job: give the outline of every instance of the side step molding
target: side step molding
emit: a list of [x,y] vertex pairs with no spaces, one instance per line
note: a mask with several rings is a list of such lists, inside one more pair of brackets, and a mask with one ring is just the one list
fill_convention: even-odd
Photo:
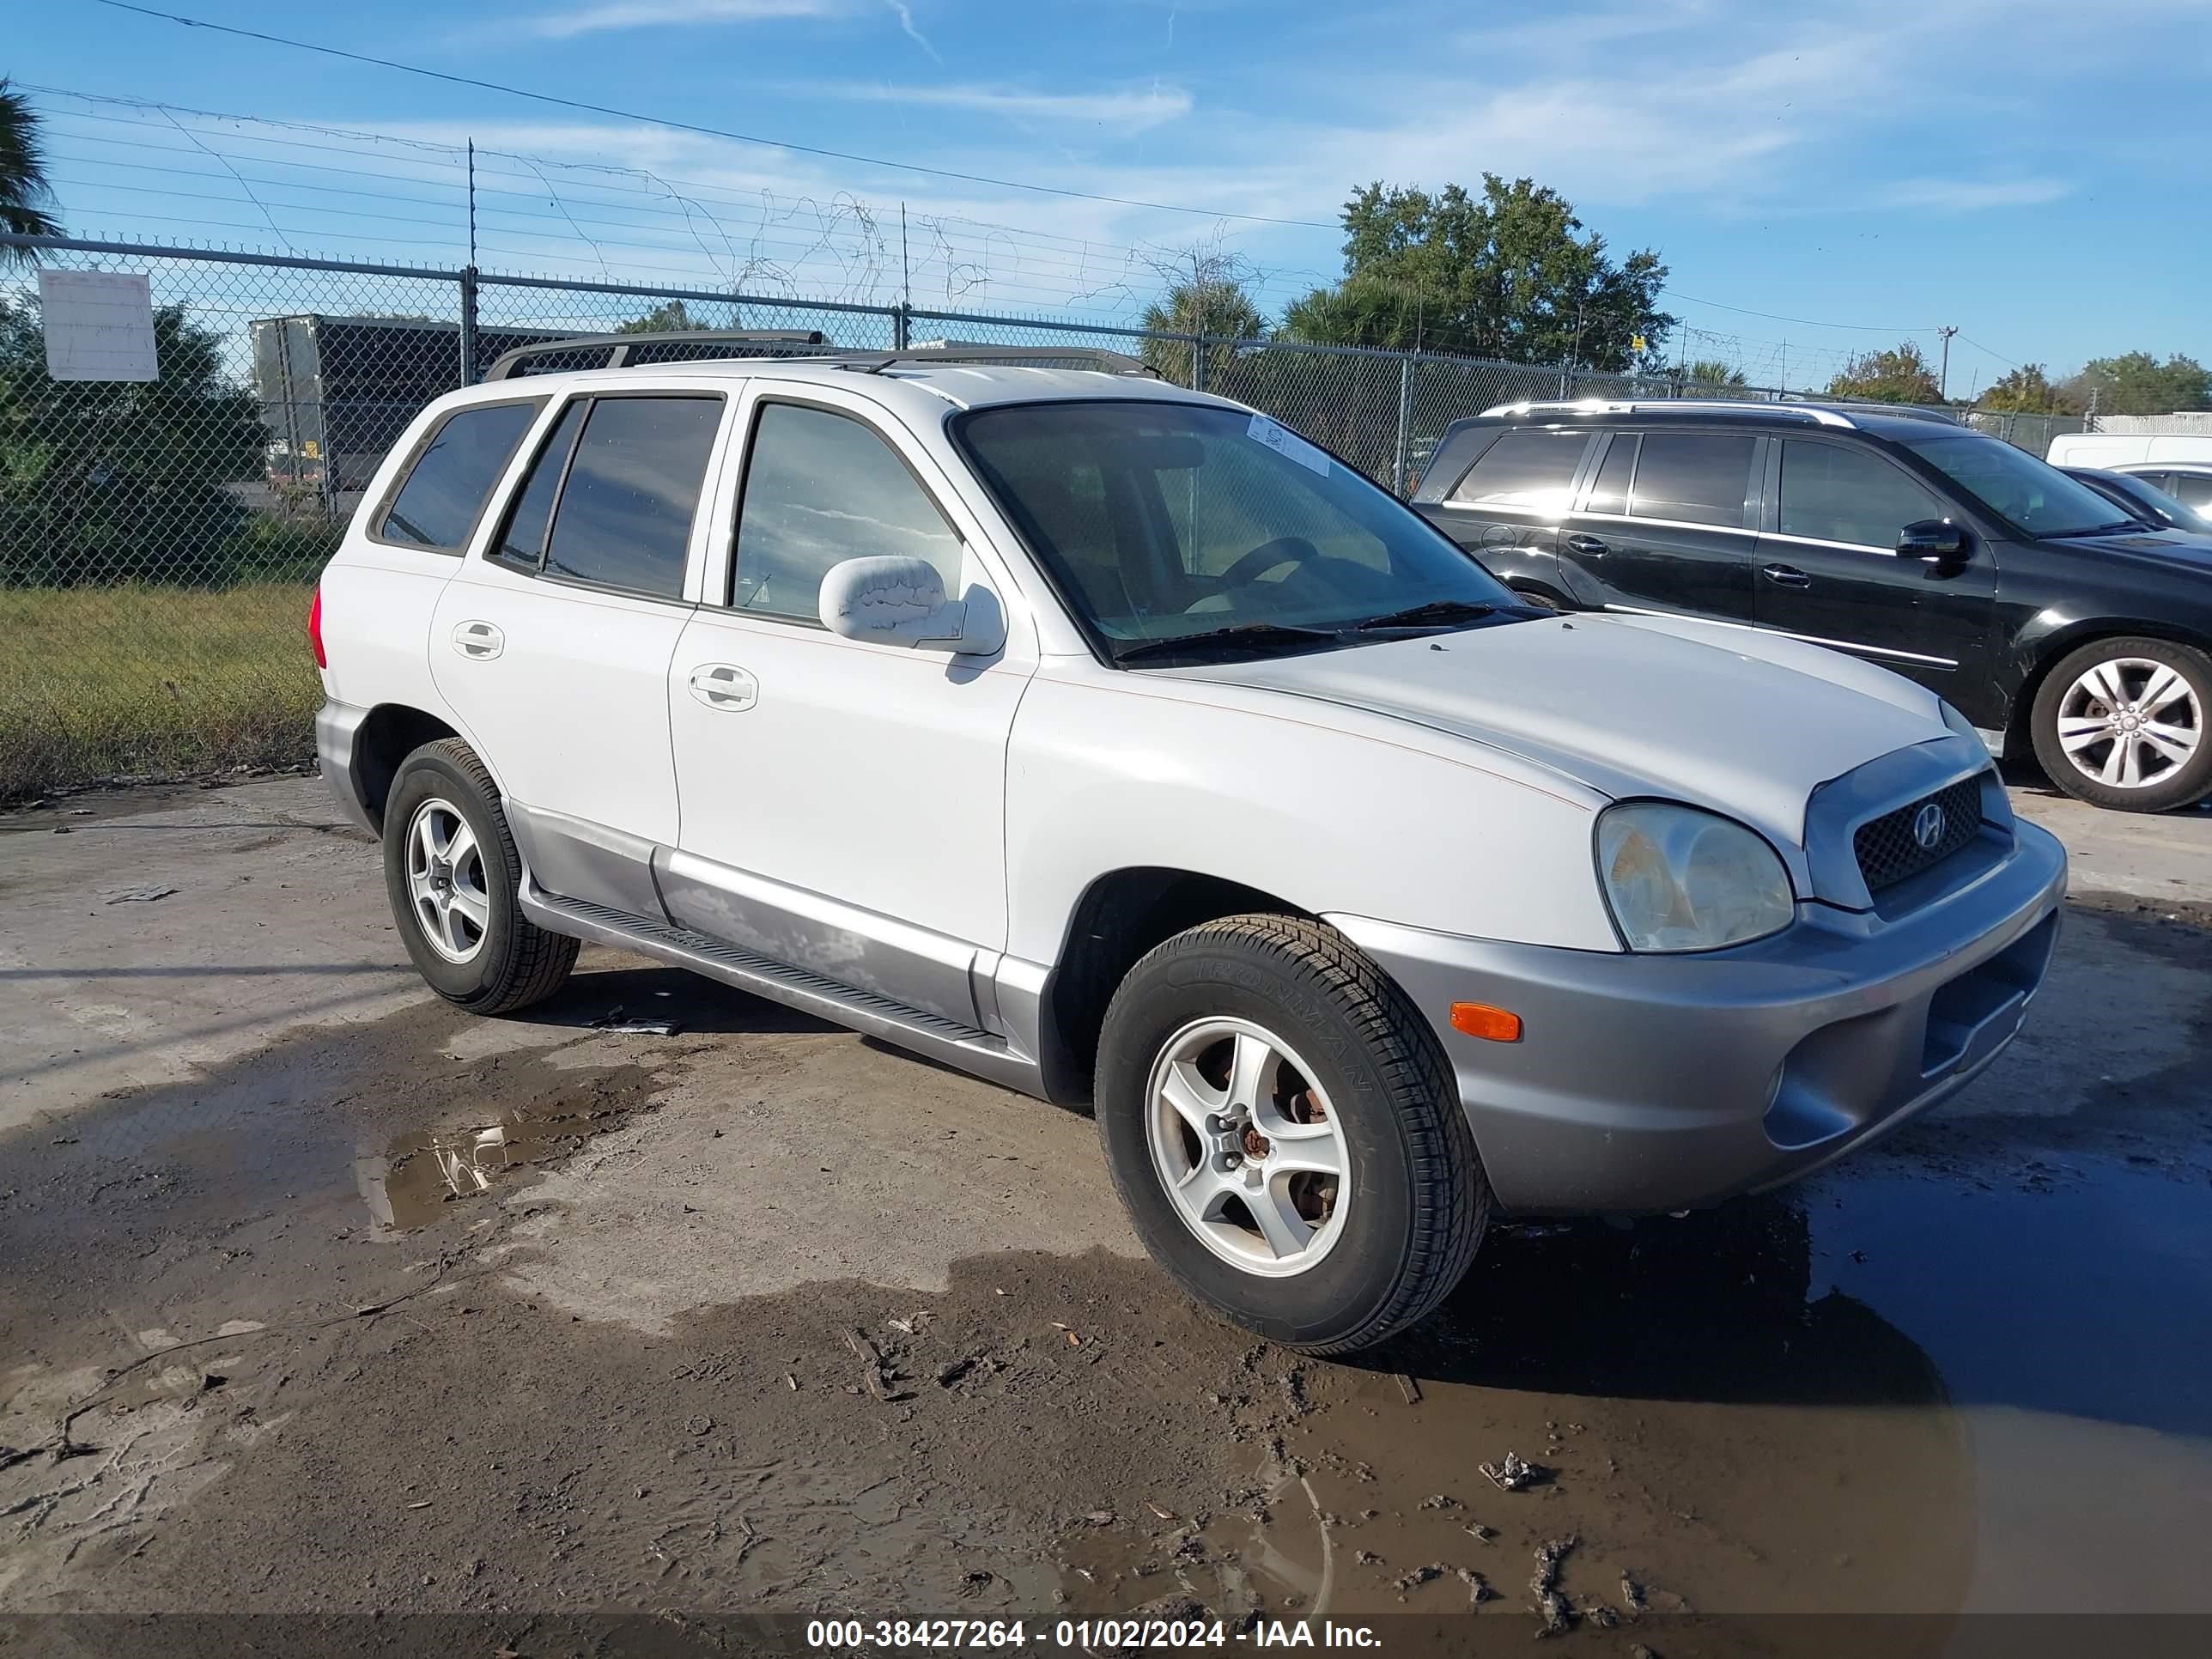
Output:
[[1045,1089],[1037,1060],[1012,1049],[1003,1039],[946,1018],[763,957],[680,926],[585,901],[546,894],[526,877],[520,896],[521,910],[531,921],[551,932],[639,952],[887,1042],[1028,1094],[1045,1097]]

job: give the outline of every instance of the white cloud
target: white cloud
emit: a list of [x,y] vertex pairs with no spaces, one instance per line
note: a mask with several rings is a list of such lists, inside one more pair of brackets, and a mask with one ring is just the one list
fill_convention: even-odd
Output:
[[904,0],[885,0],[886,4],[898,20],[902,32],[921,47],[932,59],[941,63],[942,59],[934,46],[920,31],[915,22],[910,7]]
[[1169,84],[1090,93],[1042,93],[985,85],[906,86],[884,83],[853,82],[811,85],[799,89],[811,94],[850,100],[882,102],[957,110],[1023,121],[1085,123],[1106,125],[1125,132],[1139,132],[1190,114],[1194,100],[1188,90]]
[[843,15],[849,8],[846,0],[609,0],[605,3],[541,15],[525,22],[529,33],[548,39],[568,39],[589,33],[672,25],[697,25],[746,22]]
[[1877,193],[1879,205],[1954,211],[1970,211],[2042,204],[2059,199],[2070,192],[2072,186],[2064,180],[2050,178],[1990,180],[1923,178],[1899,181]]

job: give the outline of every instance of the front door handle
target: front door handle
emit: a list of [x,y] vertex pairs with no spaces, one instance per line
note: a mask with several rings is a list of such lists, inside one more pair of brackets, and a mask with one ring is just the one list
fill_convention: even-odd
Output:
[[488,660],[498,658],[503,651],[504,639],[502,630],[488,621],[467,620],[456,626],[452,637],[454,648],[461,654],[472,659]]
[[1762,573],[1766,579],[1779,586],[1795,588],[1808,588],[1812,580],[1807,573],[1794,567],[1778,563],[1765,566]]
[[1599,538],[1584,533],[1577,532],[1567,535],[1564,539],[1566,546],[1571,551],[1585,557],[1602,557],[1610,551],[1607,544]]
[[696,699],[708,708],[725,712],[740,712],[754,707],[758,698],[758,684],[753,675],[742,668],[730,664],[708,664],[695,668],[689,678],[689,688]]

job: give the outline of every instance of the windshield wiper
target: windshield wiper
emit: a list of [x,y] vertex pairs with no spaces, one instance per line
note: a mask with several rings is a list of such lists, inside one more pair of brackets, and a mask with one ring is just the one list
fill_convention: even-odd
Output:
[[1355,625],[1355,631],[1365,631],[1472,620],[1494,613],[1498,607],[1492,604],[1446,599],[1430,602],[1364,620]]
[[2139,532],[2146,528],[2156,528],[2140,520],[2130,520],[2106,525],[2079,529],[2042,532],[2046,538],[2069,538],[2098,535],[2107,535],[2130,532]]
[[1338,642],[1341,636],[1335,631],[1255,621],[1182,636],[1132,643],[1115,650],[1112,656],[1117,664],[1198,649],[1232,649],[1265,653],[1278,649]]

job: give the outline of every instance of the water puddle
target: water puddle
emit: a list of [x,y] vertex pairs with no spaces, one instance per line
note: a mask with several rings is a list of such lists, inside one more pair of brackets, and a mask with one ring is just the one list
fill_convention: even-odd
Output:
[[1130,1516],[1100,1511],[1059,1544],[1058,1616],[1081,1620],[1148,1608],[1171,1618],[1176,1605],[1192,1601],[1232,1622],[1252,1613],[1317,1616],[1328,1611],[1334,1553],[1308,1482],[1275,1466],[1262,1478],[1238,1483],[1240,1502],[1197,1516],[1182,1517],[1158,1505],[1141,1505]]
[[588,1139],[623,1125],[629,1115],[620,1108],[581,1105],[574,1109],[509,1110],[495,1121],[412,1133],[395,1139],[384,1154],[356,1160],[358,1182],[375,1223],[382,1228],[406,1230],[438,1219],[447,1204],[482,1195],[517,1170],[573,1152]]

